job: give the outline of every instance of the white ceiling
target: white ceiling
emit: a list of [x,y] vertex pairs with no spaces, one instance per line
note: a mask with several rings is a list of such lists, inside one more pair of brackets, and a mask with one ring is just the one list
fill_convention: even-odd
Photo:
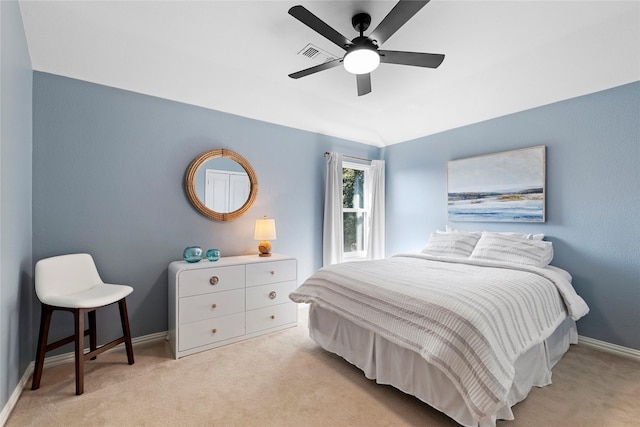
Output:
[[432,0],[381,47],[388,50],[403,50],[446,54],[443,64],[436,69],[383,64],[372,73],[372,93],[358,98],[355,77],[338,67],[296,80],[289,78],[287,74],[319,64],[298,54],[309,42],[335,56],[343,55],[339,48],[286,13],[290,7],[300,3],[349,39],[357,35],[351,26],[352,14],[365,11],[372,15],[371,31],[397,2],[391,1],[24,1],[20,3],[33,69],[168,99],[377,146],[385,146],[542,105],[640,80],[640,1],[478,1]]

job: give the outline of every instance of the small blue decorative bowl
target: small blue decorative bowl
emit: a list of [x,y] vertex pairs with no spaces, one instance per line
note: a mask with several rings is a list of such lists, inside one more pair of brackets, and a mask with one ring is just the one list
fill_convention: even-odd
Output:
[[199,262],[202,258],[203,254],[203,251],[201,247],[197,246],[191,246],[186,248],[185,248],[183,252],[183,257],[186,262],[191,263],[195,263]]
[[221,255],[220,250],[216,249],[210,249],[206,251],[206,256],[209,261],[213,262],[218,261]]

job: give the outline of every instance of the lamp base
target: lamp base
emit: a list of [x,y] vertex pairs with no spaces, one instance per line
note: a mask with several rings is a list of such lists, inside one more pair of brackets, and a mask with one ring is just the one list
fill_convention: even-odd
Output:
[[270,242],[265,240],[265,241],[260,242],[258,247],[259,251],[259,256],[262,257],[269,257],[271,256],[271,252],[272,246]]

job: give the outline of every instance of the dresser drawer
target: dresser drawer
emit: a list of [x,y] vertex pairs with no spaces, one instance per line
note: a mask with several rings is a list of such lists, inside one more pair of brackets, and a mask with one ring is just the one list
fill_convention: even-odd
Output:
[[182,297],[229,290],[234,289],[244,288],[245,270],[245,265],[197,269],[180,272],[178,296]]
[[248,264],[246,267],[246,286],[252,286],[287,281],[296,280],[297,265],[295,260],[283,260],[285,261],[261,262],[262,263]]
[[180,298],[179,303],[179,324],[188,323],[209,318],[222,316],[245,311],[245,294],[244,289],[230,290],[232,291],[217,292],[206,294]]
[[217,342],[245,334],[245,313],[238,313],[230,315],[179,325],[179,349],[180,351]]
[[247,334],[266,329],[272,328],[297,321],[297,305],[292,302],[287,302],[285,303],[272,306],[249,311],[246,312],[246,332]]
[[285,282],[256,286],[246,289],[246,310],[250,310],[289,302],[288,294],[296,289],[296,281]]

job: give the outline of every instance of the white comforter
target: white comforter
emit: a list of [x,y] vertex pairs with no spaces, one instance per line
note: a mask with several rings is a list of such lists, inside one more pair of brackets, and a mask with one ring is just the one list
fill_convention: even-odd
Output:
[[289,296],[292,300],[301,303],[314,303],[380,335],[396,344],[417,352],[427,361],[440,369],[453,383],[478,421],[490,416],[503,405],[514,378],[514,364],[517,357],[528,349],[546,339],[568,314],[576,320],[588,312],[588,306],[575,292],[567,277],[550,268],[540,268],[512,264],[437,257],[421,254],[402,254],[388,259],[338,264],[318,270]]

